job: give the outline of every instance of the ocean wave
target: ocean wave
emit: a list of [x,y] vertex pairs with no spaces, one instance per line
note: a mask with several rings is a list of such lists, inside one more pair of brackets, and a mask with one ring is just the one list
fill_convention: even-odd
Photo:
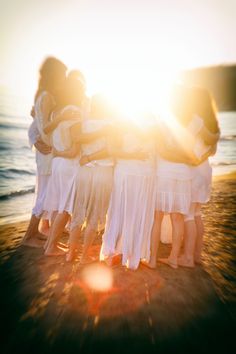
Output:
[[19,122],[15,123],[16,122],[10,123],[2,123],[1,121],[0,125],[0,129],[4,129],[19,130],[23,130],[21,129],[26,130],[28,128],[29,124],[23,122]]
[[235,162],[227,162],[219,161],[217,162],[211,162],[211,166],[214,166],[212,167],[217,166],[234,166],[236,164],[236,160]]
[[0,196],[0,201],[5,200],[7,200],[14,197],[19,196],[26,195],[24,194],[34,193],[35,189],[35,187],[32,187],[27,189],[14,191],[7,194],[3,195]]
[[1,110],[2,108],[0,104],[0,118],[1,117],[6,118],[10,119],[9,118],[17,120],[18,119],[25,119],[26,117],[22,115],[15,114],[11,114],[5,113],[5,112]]
[[33,176],[35,175],[35,171],[26,170],[13,168],[8,168],[10,169],[6,169],[0,170],[0,176],[2,177],[9,178],[11,174],[12,174],[23,175],[21,174]]
[[225,135],[227,136],[222,136],[220,137],[220,141],[232,141],[236,140],[236,135]]

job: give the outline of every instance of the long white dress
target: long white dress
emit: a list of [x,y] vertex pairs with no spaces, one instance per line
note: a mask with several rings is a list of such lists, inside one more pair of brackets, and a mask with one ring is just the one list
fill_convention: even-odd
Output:
[[114,182],[107,217],[107,221],[100,253],[100,261],[108,257],[118,254],[122,254],[122,264],[128,268],[136,270],[141,259],[150,260],[150,250],[151,232],[154,219],[155,204],[154,185],[154,181],[155,161],[153,157],[154,145],[152,142],[142,144],[134,134],[128,133],[123,136],[123,143],[122,150],[125,152],[136,152],[141,150],[150,153],[149,159],[145,160],[130,160],[118,159],[115,167],[114,176]]
[[[36,150],[36,163],[37,167],[36,180],[35,199],[35,203],[32,212],[32,214],[38,217],[42,216],[43,210],[44,202],[46,195],[47,187],[51,171],[52,157],[52,153],[45,155]],[[33,125],[36,129],[41,139],[45,143],[51,147],[51,142],[50,137],[45,134],[43,130],[47,117],[44,117],[42,109],[43,100],[47,99],[51,100],[54,105],[55,103],[53,98],[47,91],[43,91],[37,99],[35,103],[35,116]]]
[[[74,206],[71,223],[71,230],[78,226],[85,224],[94,230],[100,231],[105,228],[106,216],[109,203],[113,180],[113,167],[114,163],[112,159],[102,159],[100,160],[93,161],[83,166],[79,166],[74,187]],[[88,155],[101,151],[107,147],[106,138],[100,138],[88,144],[81,144],[81,156]],[[108,121],[101,119],[88,119],[82,122],[82,133],[91,133],[100,130],[103,126],[108,124]]]
[[[73,190],[76,175],[79,165],[79,156],[72,158],[54,157],[52,163],[52,171],[50,179],[48,183],[47,194],[44,203],[44,210],[48,212],[50,216],[53,211],[61,212],[65,211],[72,215],[74,201]],[[70,132],[70,128],[82,120],[77,118],[75,119],[67,120],[60,123],[52,133],[52,143],[54,148],[59,151],[63,151],[67,150],[71,148],[73,143]],[[68,105],[63,109],[63,113],[64,111],[69,110],[79,114],[81,113],[80,109],[76,106]]]

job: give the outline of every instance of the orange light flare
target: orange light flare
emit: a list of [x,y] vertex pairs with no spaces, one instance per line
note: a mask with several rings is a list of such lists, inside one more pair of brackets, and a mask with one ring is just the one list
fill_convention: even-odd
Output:
[[113,277],[111,269],[107,268],[105,265],[101,264],[93,264],[84,268],[82,272],[82,278],[84,282],[90,289],[95,291],[102,292],[108,291],[112,288],[113,282]]
[[74,285],[78,286],[83,292],[86,299],[86,310],[90,316],[94,316],[94,325],[97,325],[101,318],[113,318],[136,312],[139,309],[143,306],[149,305],[151,300],[160,290],[163,285],[163,279],[155,273],[151,273],[146,269],[141,267],[140,272],[135,272],[124,267],[110,268],[104,264],[100,263],[94,263],[83,268],[74,282]]
[[101,307],[104,302],[110,297],[110,295],[116,291],[113,287],[113,275],[112,270],[103,264],[99,263],[88,265],[81,271],[80,278],[74,283],[78,286],[83,290],[87,300],[88,306],[88,312],[97,318]]

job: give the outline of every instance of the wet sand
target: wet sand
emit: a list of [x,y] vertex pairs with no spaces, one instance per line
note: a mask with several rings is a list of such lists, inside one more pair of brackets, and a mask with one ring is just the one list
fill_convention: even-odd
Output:
[[[116,264],[107,275],[108,268],[101,264],[94,262],[96,269],[93,273],[99,284],[106,282],[106,275],[111,276],[113,280],[112,286],[105,291],[94,290],[89,287],[84,276],[85,272],[91,266],[82,266],[77,262],[67,264],[63,257],[44,257],[43,250],[19,246],[27,226],[27,221],[0,227],[0,257],[1,337],[1,353],[94,353],[99,352],[110,353],[235,353],[235,320],[236,316],[235,305],[235,243],[228,244],[228,236],[232,240],[236,215],[236,182],[235,175],[231,175],[226,178],[215,178],[211,202],[204,209],[206,232],[203,265],[192,269],[181,268],[174,270],[160,263],[155,271],[142,266],[133,273]],[[102,237],[98,235],[91,254],[97,258]],[[160,245],[159,257],[168,255],[171,246]],[[222,270],[222,259],[226,260]],[[226,246],[222,247],[222,237]]]

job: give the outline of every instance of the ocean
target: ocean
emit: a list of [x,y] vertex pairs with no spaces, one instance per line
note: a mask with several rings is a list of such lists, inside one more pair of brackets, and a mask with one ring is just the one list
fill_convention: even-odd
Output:
[[[29,219],[34,201],[35,171],[36,171],[35,154],[29,147],[27,130],[32,120],[30,114],[27,116],[19,114],[19,109],[14,111],[9,100],[7,106],[5,99],[0,100],[0,193],[0,225],[3,224]],[[236,171],[236,112],[220,112],[218,115],[221,132],[221,136],[216,155],[210,159],[213,167],[213,175],[220,175]]]

